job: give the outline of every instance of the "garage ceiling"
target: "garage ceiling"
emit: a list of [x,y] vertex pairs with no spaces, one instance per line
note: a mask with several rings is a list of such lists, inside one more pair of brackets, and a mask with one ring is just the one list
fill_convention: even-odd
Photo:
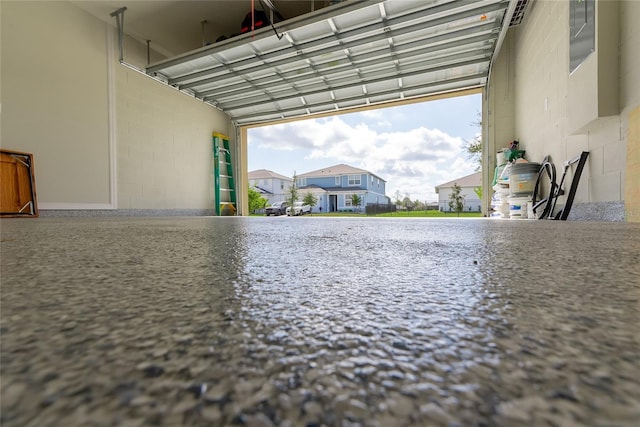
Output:
[[[204,42],[209,43],[224,35],[228,36],[240,32],[241,24],[246,14],[250,12],[252,0],[69,0],[74,4],[94,16],[115,26],[116,22],[109,14],[122,7],[127,7],[124,21],[125,33],[144,44],[149,39],[153,50],[165,57],[172,57],[202,47]],[[325,4],[325,0],[271,0],[286,20],[317,10]],[[254,4],[260,9],[259,0],[254,0]]]
[[264,28],[190,51],[148,66],[147,73],[225,112],[239,125],[249,125],[347,110],[353,108],[426,97],[431,95],[483,87],[487,81],[492,60],[509,26],[514,13],[527,0],[348,0],[277,23],[274,28]]

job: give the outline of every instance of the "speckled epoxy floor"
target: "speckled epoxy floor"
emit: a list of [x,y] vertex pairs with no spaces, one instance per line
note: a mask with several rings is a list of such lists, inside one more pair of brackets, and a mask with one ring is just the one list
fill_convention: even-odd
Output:
[[67,218],[7,219],[1,220],[0,369],[1,426],[208,426],[223,425],[270,426],[583,426],[640,426],[640,225],[572,222],[342,218]]

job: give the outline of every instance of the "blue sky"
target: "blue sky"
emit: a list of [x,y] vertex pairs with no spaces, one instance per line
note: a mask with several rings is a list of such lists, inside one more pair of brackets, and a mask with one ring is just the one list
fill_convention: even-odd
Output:
[[367,170],[387,181],[386,194],[393,199],[397,190],[403,197],[408,194],[412,200],[437,201],[434,186],[474,173],[476,165],[468,159],[462,147],[465,141],[473,138],[481,130],[474,124],[481,109],[481,94],[472,95],[369,111],[248,129],[248,170],[267,169],[292,178],[294,172],[300,174],[342,163]]

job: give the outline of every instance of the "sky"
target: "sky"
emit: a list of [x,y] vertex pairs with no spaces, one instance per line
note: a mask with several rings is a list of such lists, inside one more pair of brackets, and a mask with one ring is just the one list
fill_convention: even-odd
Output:
[[394,201],[397,190],[403,198],[408,195],[410,199],[425,202],[437,201],[435,186],[475,173],[477,165],[469,159],[463,148],[464,143],[480,133],[480,128],[476,125],[481,109],[481,94],[471,95],[355,113],[346,114],[248,129],[248,171],[265,169],[290,177],[339,164],[345,164],[367,170],[386,181],[386,194]]

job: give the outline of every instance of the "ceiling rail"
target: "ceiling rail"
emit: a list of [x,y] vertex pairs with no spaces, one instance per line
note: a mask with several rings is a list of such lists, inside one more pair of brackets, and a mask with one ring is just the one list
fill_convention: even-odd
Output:
[[123,45],[124,31],[124,13],[127,9],[127,7],[122,7],[110,13],[110,16],[116,18],[118,34],[119,61],[122,62],[124,61]]

